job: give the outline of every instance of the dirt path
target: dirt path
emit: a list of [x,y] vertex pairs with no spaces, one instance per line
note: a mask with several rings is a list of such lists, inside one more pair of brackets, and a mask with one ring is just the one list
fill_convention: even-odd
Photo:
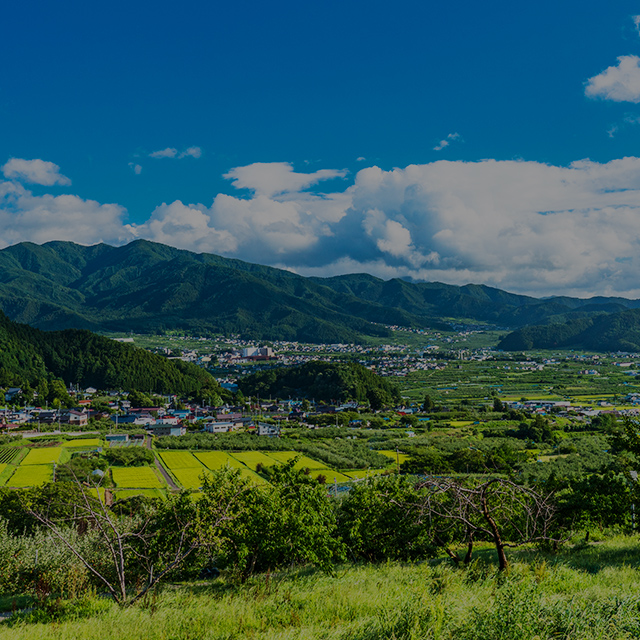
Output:
[[[167,484],[174,490],[179,492],[180,488],[174,481],[162,465],[158,457],[154,452],[156,468],[160,471]],[[151,436],[147,436],[145,440],[145,446],[150,450],[152,449],[151,442]]]

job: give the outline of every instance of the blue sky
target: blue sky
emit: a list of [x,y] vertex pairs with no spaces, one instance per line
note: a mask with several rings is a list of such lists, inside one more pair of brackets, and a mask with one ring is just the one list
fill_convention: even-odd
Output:
[[0,54],[4,60],[0,93],[0,245],[61,239],[119,244],[140,236],[197,251],[207,251],[320,276],[364,270],[382,277],[405,277],[454,283],[479,282],[534,295],[639,295],[640,188],[640,3],[514,2],[325,2],[208,2],[12,3],[4,9]]

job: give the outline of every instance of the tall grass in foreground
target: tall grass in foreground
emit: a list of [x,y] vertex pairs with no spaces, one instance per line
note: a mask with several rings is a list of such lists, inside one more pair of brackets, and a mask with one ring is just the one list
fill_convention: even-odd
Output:
[[444,562],[407,565],[392,563],[376,566],[344,566],[335,577],[312,571],[257,577],[241,587],[219,580],[209,586],[171,586],[137,606],[122,610],[106,600],[82,601],[67,611],[67,617],[90,615],[51,624],[23,621],[0,625],[0,639],[30,639],[64,640],[73,639],[223,640],[253,638],[263,640],[397,640],[428,639],[439,640],[616,639],[640,637],[640,546],[635,538],[619,538],[552,557],[530,551],[516,555],[508,576],[496,573],[492,557],[483,554],[466,569],[457,569]]

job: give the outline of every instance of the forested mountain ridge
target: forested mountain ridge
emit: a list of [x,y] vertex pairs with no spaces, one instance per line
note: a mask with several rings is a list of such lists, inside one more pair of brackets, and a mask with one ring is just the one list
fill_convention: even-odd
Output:
[[0,386],[30,384],[33,388],[41,381],[53,377],[62,379],[66,384],[77,383],[84,387],[91,386],[104,389],[112,388],[128,391],[135,389],[148,392],[206,395],[221,392],[218,382],[206,371],[195,365],[176,360],[169,360],[129,344],[124,344],[84,330],[69,330],[45,332],[29,326],[12,322],[0,311]]
[[481,285],[456,286],[437,283],[412,283],[397,279],[386,281],[363,273],[329,278],[307,278],[287,271],[208,254],[199,254],[140,239],[118,248],[103,244],[88,247],[60,241],[39,245],[23,242],[0,251],[0,308],[13,320],[45,329],[83,328],[98,331],[161,332],[174,329],[196,333],[238,333],[249,339],[286,339],[313,342],[361,342],[371,336],[385,336],[390,333],[382,325],[444,328],[443,321],[486,322],[508,327],[566,321],[640,306],[640,301],[617,298],[563,298],[537,299]]
[[614,314],[601,314],[595,317],[572,320],[565,323],[525,327],[509,334],[499,343],[498,348],[510,351],[515,351],[535,349],[574,348],[606,352],[640,352],[640,309],[630,309]]

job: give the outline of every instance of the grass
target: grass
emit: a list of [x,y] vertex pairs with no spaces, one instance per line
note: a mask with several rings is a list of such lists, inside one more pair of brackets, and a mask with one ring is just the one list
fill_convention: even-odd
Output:
[[8,480],[5,484],[10,487],[26,487],[37,486],[52,480],[53,476],[53,465],[38,464],[34,465],[30,465],[22,464]]
[[57,463],[60,459],[63,451],[62,447],[48,447],[44,448],[31,448],[22,463],[24,465],[36,465]]
[[226,582],[224,577],[209,584],[173,586],[129,609],[120,609],[109,601],[77,611],[74,617],[51,624],[16,622],[14,626],[0,625],[2,640],[69,640],[79,638],[90,640],[130,640],[140,638],[147,640],[225,640],[249,638],[256,640],[543,640],[619,640],[639,637],[640,551],[636,539],[622,538],[553,556],[530,551],[511,555],[513,561],[509,575],[498,575],[490,551],[480,551],[476,560],[466,569],[457,569],[444,559],[416,564],[347,565],[337,568],[334,577],[310,569],[256,577],[242,585]]
[[160,480],[154,471],[151,467],[111,467],[112,478],[117,487],[130,488],[163,488],[165,485]]

